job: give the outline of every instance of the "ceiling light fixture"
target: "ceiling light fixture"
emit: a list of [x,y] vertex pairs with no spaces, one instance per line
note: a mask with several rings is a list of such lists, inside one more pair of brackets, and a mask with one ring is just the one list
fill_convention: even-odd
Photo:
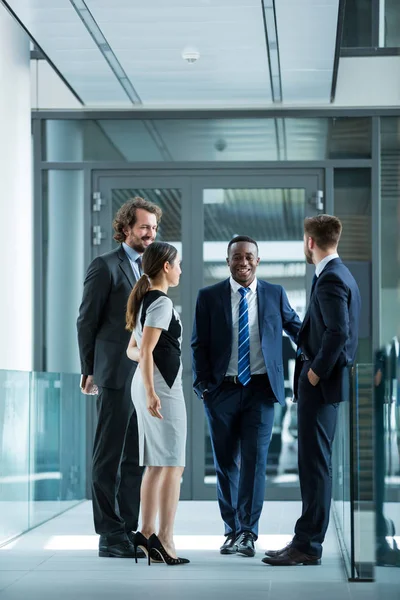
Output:
[[200,58],[200,54],[198,50],[191,48],[187,47],[189,48],[185,48],[182,52],[182,57],[187,63],[191,64],[195,63]]

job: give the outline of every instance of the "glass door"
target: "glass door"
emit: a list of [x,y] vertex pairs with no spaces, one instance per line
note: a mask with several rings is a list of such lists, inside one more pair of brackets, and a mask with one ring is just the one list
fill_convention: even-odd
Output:
[[[192,391],[191,353],[190,342],[196,300],[199,288],[226,279],[230,275],[225,261],[227,244],[234,235],[249,235],[259,242],[261,261],[258,271],[258,277],[284,286],[292,305],[301,318],[304,314],[312,277],[312,268],[306,268],[303,250],[303,218],[317,213],[316,198],[320,198],[317,192],[324,189],[323,173],[319,171],[287,171],[276,174],[262,174],[258,171],[221,171],[217,177],[207,170],[164,172],[114,171],[94,172],[92,182],[94,195],[92,203],[93,257],[108,251],[115,247],[112,237],[112,222],[116,211],[129,198],[139,195],[158,204],[164,210],[157,239],[170,242],[180,250],[182,257],[182,274],[181,285],[171,291],[171,298],[181,315],[184,330],[183,347],[183,382],[188,418],[187,458],[182,487],[182,499],[212,499],[216,498],[215,479],[211,447],[202,404]],[[295,351],[289,339],[285,337],[283,341],[287,405],[284,410],[277,404],[275,408],[275,422],[266,475],[268,500],[298,499],[296,406],[290,401]]]
[[[127,200],[136,196],[140,196],[160,206],[163,212],[156,240],[169,242],[177,248],[182,258],[182,274],[180,286],[170,289],[169,295],[183,322],[183,343],[182,347],[183,369],[183,386],[187,407],[188,424],[191,422],[191,410],[192,384],[190,354],[191,311],[190,292],[190,269],[188,261],[190,260],[190,213],[189,180],[184,177],[129,176],[115,174],[95,173],[93,179],[94,198],[93,203],[93,258],[110,250],[118,245],[113,239],[112,221],[117,211]],[[183,477],[181,499],[191,498],[191,447],[190,427],[188,427],[188,435],[186,467]]]
[[[302,319],[305,314],[307,299],[312,277],[312,269],[306,267],[303,249],[303,221],[305,216],[317,214],[316,199],[322,196],[316,192],[323,189],[322,178],[318,173],[314,175],[255,176],[235,176],[198,178],[192,179],[192,200],[198,226],[197,235],[202,241],[195,259],[201,266],[193,282],[193,297],[200,287],[212,285],[229,277],[230,273],[226,263],[227,245],[230,239],[236,235],[248,235],[257,241],[261,260],[256,277],[284,287],[292,306]],[[268,457],[266,476],[266,498],[273,500],[296,499],[300,498],[297,465],[297,418],[296,405],[292,401],[292,386],[295,358],[295,348],[288,337],[284,334],[283,345],[283,354],[286,400],[286,407],[275,404],[275,419]],[[193,494],[195,498],[209,499],[214,498],[216,481],[210,438],[201,400],[197,400],[192,409],[193,449]]]

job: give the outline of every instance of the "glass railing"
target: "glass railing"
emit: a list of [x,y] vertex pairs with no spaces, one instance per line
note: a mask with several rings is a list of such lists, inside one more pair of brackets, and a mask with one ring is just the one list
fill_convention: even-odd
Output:
[[400,571],[387,568],[400,566],[400,356],[398,339],[394,338],[390,344],[375,353],[375,364],[357,364],[352,372],[349,400],[340,405],[336,439],[334,443],[332,471],[333,479],[333,510],[343,557],[349,579],[367,581],[400,581]]
[[340,405],[337,428],[333,451],[332,471],[333,479],[333,509],[336,526],[347,573],[349,580],[374,581],[374,519],[373,456],[373,381],[371,364],[358,364],[350,371],[348,395],[345,402]]
[[353,554],[352,517],[351,471],[351,454],[350,449],[352,402],[350,398],[340,404],[338,410],[338,417],[336,433],[333,447],[332,462],[332,507],[342,553],[349,578],[352,577]]
[[75,505],[85,498],[86,486],[86,401],[79,389],[79,375],[72,374],[44,373],[0,370],[0,545]]
[[374,378],[375,438],[375,446],[374,450],[375,462],[374,476],[375,484],[376,538],[376,581],[391,581],[395,576],[400,585],[400,572],[389,571],[388,567],[400,567],[400,413],[400,362],[399,339],[395,336],[388,345],[375,353]]

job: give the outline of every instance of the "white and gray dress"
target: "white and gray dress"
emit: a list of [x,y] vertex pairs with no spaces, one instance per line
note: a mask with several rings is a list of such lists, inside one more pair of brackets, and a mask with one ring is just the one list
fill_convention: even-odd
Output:
[[186,410],[182,386],[182,370],[181,355],[182,325],[178,314],[175,310],[172,302],[167,295],[158,290],[151,290],[145,296],[140,307],[134,333],[138,348],[140,349],[144,326],[148,326],[162,329],[159,340],[153,351],[154,369],[154,388],[161,401],[161,408],[162,420],[151,416],[147,409],[146,395],[140,366],[136,369],[132,384],[132,400],[136,410],[137,416],[139,439],[139,466],[185,466],[185,454],[187,423],[186,416]]

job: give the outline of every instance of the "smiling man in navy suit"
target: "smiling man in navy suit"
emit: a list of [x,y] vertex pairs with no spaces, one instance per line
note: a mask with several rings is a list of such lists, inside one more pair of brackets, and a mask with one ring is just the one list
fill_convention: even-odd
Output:
[[323,543],[329,520],[332,486],[331,465],[332,445],[334,437],[339,403],[349,397],[351,367],[354,362],[357,348],[361,302],[359,290],[354,278],[336,253],[343,226],[338,218],[328,215],[319,215],[305,219],[304,230],[304,249],[307,262],[316,266],[308,310],[298,336],[298,345],[301,350],[296,363],[294,389],[298,402],[298,454],[299,474],[302,499],[302,514],[295,525],[295,535],[291,543],[282,550],[266,552],[267,557],[263,559],[264,563],[277,566],[306,565],[320,565]]
[[256,270],[260,261],[257,242],[246,236],[237,236],[229,242],[227,262],[231,272],[230,279],[199,291],[192,339],[194,382],[194,390],[204,403],[210,431],[217,477],[217,489],[220,512],[225,525],[225,541],[220,550],[222,554],[233,554],[238,552],[247,556],[255,556],[254,542],[258,535],[258,524],[264,502],[266,464],[274,417],[274,401],[285,406],[284,379],[282,353],[282,329],[296,342],[301,322],[291,307],[283,287],[256,279]]

